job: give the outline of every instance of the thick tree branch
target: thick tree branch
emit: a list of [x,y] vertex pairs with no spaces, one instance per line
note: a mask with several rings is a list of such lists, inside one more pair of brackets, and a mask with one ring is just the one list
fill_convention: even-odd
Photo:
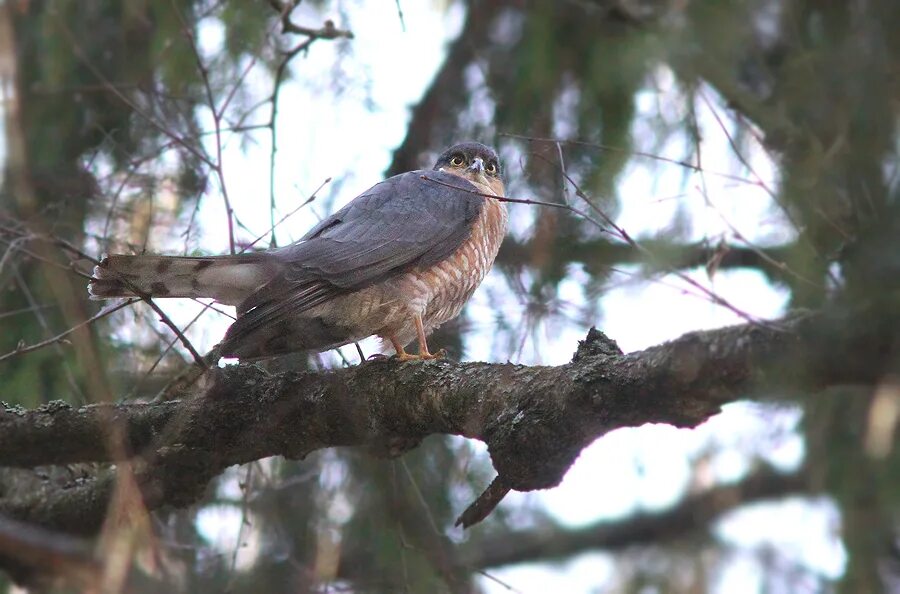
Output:
[[[110,460],[106,447],[109,431],[122,429],[131,450],[143,454],[134,471],[150,510],[165,505],[185,506],[199,499],[209,481],[227,467],[274,455],[300,458],[317,449],[338,446],[363,446],[380,455],[398,455],[431,434],[452,434],[485,441],[504,486],[522,491],[556,486],[585,445],[615,428],[658,422],[691,428],[715,414],[723,403],[747,397],[810,391],[833,383],[876,383],[896,360],[896,330],[900,325],[895,306],[876,314],[869,310],[838,314],[797,314],[773,324],[740,326],[686,334],[677,340],[624,356],[602,333],[592,329],[569,364],[553,367],[438,361],[400,364],[391,359],[324,373],[294,372],[271,375],[251,364],[211,370],[211,386],[200,396],[186,400],[152,404],[95,405],[76,409],[59,403],[32,410],[7,408],[0,413],[0,465],[19,466]],[[102,521],[112,482],[108,474],[67,489],[24,500],[0,498],[0,513],[56,528],[80,532],[94,532]]]

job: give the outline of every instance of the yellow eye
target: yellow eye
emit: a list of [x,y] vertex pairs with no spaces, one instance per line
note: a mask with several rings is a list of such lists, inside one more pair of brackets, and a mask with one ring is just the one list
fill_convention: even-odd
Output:
[[465,161],[465,159],[460,155],[455,155],[450,159],[450,164],[457,167],[462,166],[464,165]]
[[486,170],[487,172],[491,174],[495,174],[497,171],[497,167],[495,163],[492,162],[487,165]]

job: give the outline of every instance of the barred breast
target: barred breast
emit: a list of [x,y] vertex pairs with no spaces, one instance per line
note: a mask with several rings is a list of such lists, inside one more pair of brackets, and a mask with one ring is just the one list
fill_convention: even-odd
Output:
[[508,218],[505,203],[489,198],[485,198],[485,204],[474,224],[471,235],[452,256],[427,270],[417,273],[425,284],[429,286],[431,294],[423,316],[426,332],[430,332],[446,321],[455,318],[484,278],[491,267],[507,230]]
[[[397,303],[385,320],[384,324],[375,333],[385,338],[392,333],[401,344],[408,344],[416,335],[412,314],[421,314],[427,335],[445,322],[456,317],[472,294],[482,281],[492,265],[507,230],[508,217],[505,202],[485,197],[483,206],[472,226],[471,234],[450,257],[426,269],[410,271],[400,276],[396,281],[403,303]],[[488,194],[489,188],[478,188]]]
[[[457,316],[491,267],[507,230],[508,217],[505,202],[485,197],[483,206],[472,226],[471,234],[452,255],[439,263],[424,269],[414,269],[360,291],[338,298],[331,304],[310,310],[310,315],[322,316],[332,323],[344,328],[346,339],[332,345],[337,346],[375,334],[388,341],[388,336],[394,336],[400,344],[407,345],[416,338],[414,315],[421,315],[427,335],[443,323]],[[480,192],[495,194],[486,187],[479,187]]]

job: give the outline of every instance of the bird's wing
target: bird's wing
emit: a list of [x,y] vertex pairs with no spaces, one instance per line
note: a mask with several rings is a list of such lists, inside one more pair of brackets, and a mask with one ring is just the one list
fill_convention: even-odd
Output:
[[400,268],[410,264],[426,267],[451,255],[469,235],[472,224],[484,203],[473,184],[457,176],[438,171],[414,171],[392,177],[372,187],[338,212],[319,223],[299,242],[281,250],[279,257],[298,278],[312,275],[341,288],[356,289],[363,288],[390,276]]
[[448,257],[468,238],[474,221],[484,203],[473,185],[463,178],[438,171],[414,171],[392,177],[372,187],[343,208],[317,225],[298,242],[273,253],[283,266],[280,274],[249,297],[238,309],[243,315],[229,328],[225,342],[235,344],[261,327],[275,324],[343,294],[370,286],[415,266],[427,267]]

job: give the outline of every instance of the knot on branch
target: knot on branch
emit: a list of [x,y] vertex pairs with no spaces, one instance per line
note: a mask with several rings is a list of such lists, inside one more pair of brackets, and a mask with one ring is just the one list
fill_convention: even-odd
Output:
[[623,352],[618,345],[616,341],[610,338],[595,327],[591,327],[585,339],[580,341],[572,360],[573,364],[589,356],[621,356]]

